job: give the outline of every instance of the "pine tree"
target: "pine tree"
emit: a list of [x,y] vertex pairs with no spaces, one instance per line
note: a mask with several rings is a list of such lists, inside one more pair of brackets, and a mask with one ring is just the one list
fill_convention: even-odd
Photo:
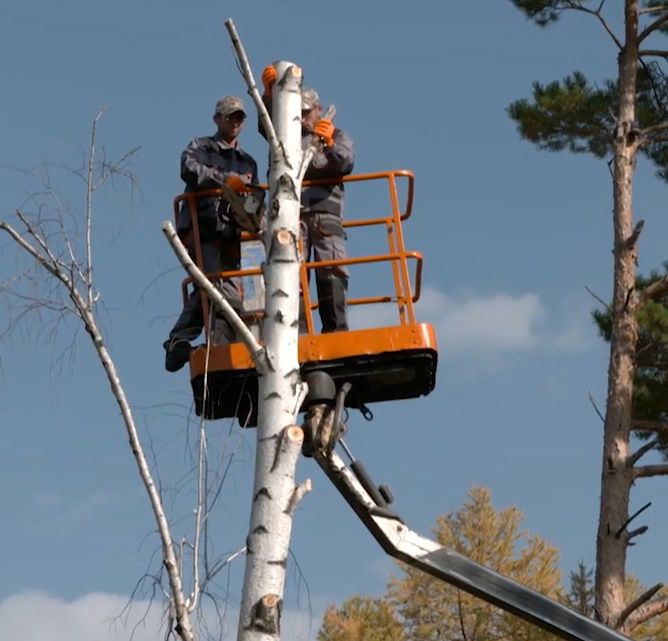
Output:
[[594,612],[594,597],[593,570],[589,568],[582,561],[578,563],[578,569],[569,573],[569,589],[565,596],[565,603],[571,608],[591,618]]
[[638,318],[641,310],[668,290],[668,276],[644,291],[636,290],[637,241],[642,229],[642,222],[633,225],[632,198],[634,172],[638,154],[643,154],[654,164],[661,179],[668,180],[668,83],[663,69],[668,52],[648,45],[648,40],[663,35],[668,27],[668,4],[654,0],[627,0],[609,6],[622,7],[614,23],[621,23],[620,34],[616,33],[604,12],[610,7],[599,0],[511,0],[516,7],[539,26],[544,27],[558,21],[565,12],[578,12],[594,18],[611,38],[611,54],[618,61],[616,78],[593,83],[577,70],[562,80],[546,84],[534,83],[532,100],[522,99],[511,104],[508,111],[522,136],[542,149],[589,153],[598,158],[611,157],[614,244],[613,249],[613,290],[610,319],[610,347],[602,461],[601,492],[596,550],[595,615],[610,627],[621,627],[626,606],[624,586],[627,546],[640,531],[628,532],[630,490],[636,478],[666,473],[667,467],[635,467],[638,457],[629,450],[632,424],[634,369],[638,336]]

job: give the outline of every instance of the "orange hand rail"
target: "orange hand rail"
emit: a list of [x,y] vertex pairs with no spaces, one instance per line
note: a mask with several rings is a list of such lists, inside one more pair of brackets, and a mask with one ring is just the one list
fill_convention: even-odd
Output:
[[[362,182],[367,181],[386,180],[391,211],[388,216],[343,221],[343,227],[351,230],[358,227],[384,226],[388,241],[388,252],[383,254],[302,263],[300,270],[300,284],[302,292],[306,329],[309,334],[315,332],[311,312],[318,308],[318,303],[311,300],[308,286],[310,269],[389,262],[392,270],[394,285],[394,295],[367,296],[347,299],[347,306],[397,302],[400,324],[414,323],[413,303],[419,300],[421,294],[423,258],[419,252],[405,250],[401,223],[411,216],[414,191],[414,174],[407,170],[395,170],[386,172],[365,173],[325,179],[304,181],[303,186]],[[202,267],[202,257],[197,214],[197,202],[198,198],[224,197],[221,189],[211,189],[203,191],[184,193],[173,199],[173,210],[176,218],[184,200],[190,218],[192,234],[190,245],[197,265]],[[206,274],[209,279],[238,278],[261,275],[260,267],[247,268]],[[408,180],[403,210],[401,212],[397,188],[397,179]],[[239,235],[241,242],[256,240],[260,235],[243,232]],[[188,286],[194,281],[189,277],[182,280],[182,293],[185,301]],[[414,282],[411,283],[407,260],[415,260]],[[205,295],[202,299],[204,318],[208,317],[208,301]],[[267,185],[259,185],[266,189]]]

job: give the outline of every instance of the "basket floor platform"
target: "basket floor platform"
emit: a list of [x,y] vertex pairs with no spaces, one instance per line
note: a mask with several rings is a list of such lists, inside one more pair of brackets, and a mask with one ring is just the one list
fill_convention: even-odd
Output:
[[[325,334],[303,334],[299,336],[298,355],[302,374],[317,370],[328,372],[339,388],[346,381],[353,386],[346,399],[346,407],[353,408],[381,401],[415,398],[429,394],[434,387],[437,364],[437,346],[433,327],[425,322]],[[190,357],[191,381],[197,415],[210,419],[237,417],[241,426],[251,427],[257,424],[258,390],[258,378],[247,348],[239,342],[225,345],[211,345],[208,357],[208,372],[205,371],[206,359],[206,345],[193,350]],[[204,391],[205,377],[207,382],[206,401]]]

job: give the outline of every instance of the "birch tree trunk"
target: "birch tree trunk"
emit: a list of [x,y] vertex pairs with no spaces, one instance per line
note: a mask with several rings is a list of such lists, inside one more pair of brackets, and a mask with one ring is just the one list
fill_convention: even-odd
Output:
[[240,612],[238,641],[276,641],[280,635],[280,619],[293,510],[300,492],[294,481],[296,464],[303,438],[302,430],[294,424],[305,390],[300,378],[297,348],[299,317],[299,260],[298,245],[301,180],[299,172],[302,159],[301,136],[301,68],[287,62],[274,63],[278,73],[272,96],[273,125],[280,145],[271,148],[270,159],[268,222],[264,240],[267,257],[264,270],[266,311],[263,329],[263,341],[266,351],[267,367],[259,376],[257,445],[255,475],[247,548],[247,557]]
[[605,413],[600,508],[596,550],[595,612],[598,619],[613,628],[619,624],[619,618],[625,606],[624,597],[625,568],[628,536],[625,526],[628,516],[630,491],[633,480],[633,467],[629,463],[629,445],[632,415],[633,373],[637,334],[634,287],[635,283],[636,237],[632,229],[632,183],[638,143],[635,127],[635,110],[638,52],[638,11],[637,0],[625,0],[625,44],[619,55],[618,89],[619,95],[619,106],[614,144],[613,193],[614,257],[614,279],[607,401]]

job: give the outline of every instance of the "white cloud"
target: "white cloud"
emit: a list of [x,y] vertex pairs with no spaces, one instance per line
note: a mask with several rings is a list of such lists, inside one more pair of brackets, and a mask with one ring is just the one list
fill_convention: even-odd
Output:
[[102,508],[110,504],[115,498],[113,493],[105,491],[95,491],[83,496],[68,497],[58,489],[36,492],[25,508],[47,520],[50,528],[65,532],[96,516]]
[[464,351],[501,351],[536,348],[539,344],[537,328],[545,319],[546,311],[538,295],[531,293],[522,294],[515,296],[499,293],[488,296],[476,296],[470,293],[458,296],[447,296],[432,288],[425,288],[418,310],[435,325],[437,331],[445,340],[449,350]]
[[[502,354],[532,351],[548,351],[579,352],[591,346],[595,334],[584,298],[573,297],[564,301],[555,308],[549,310],[539,294],[530,292],[518,294],[496,293],[481,295],[470,292],[455,294],[445,294],[432,287],[424,287],[420,301],[416,305],[416,319],[429,322],[435,327],[440,344],[446,348],[449,354],[472,354],[496,358]],[[398,324],[397,308],[393,304],[361,308],[352,308],[351,323],[353,327],[368,327]]]
[[[153,641],[164,638],[165,628],[162,609],[158,603],[149,608],[149,601],[135,601],[129,613],[124,611],[128,601],[127,597],[106,593],[91,593],[74,600],[68,601],[39,592],[24,592],[8,597],[0,602],[0,641],[15,641],[19,638],[34,641],[117,641]],[[311,641],[315,638],[319,625],[321,611],[313,612],[314,620],[310,619],[309,612],[285,609],[282,618],[282,636],[299,641]],[[224,639],[236,638],[237,611],[229,607],[224,625]],[[217,631],[218,627],[211,624],[214,618],[209,616],[209,630]]]

